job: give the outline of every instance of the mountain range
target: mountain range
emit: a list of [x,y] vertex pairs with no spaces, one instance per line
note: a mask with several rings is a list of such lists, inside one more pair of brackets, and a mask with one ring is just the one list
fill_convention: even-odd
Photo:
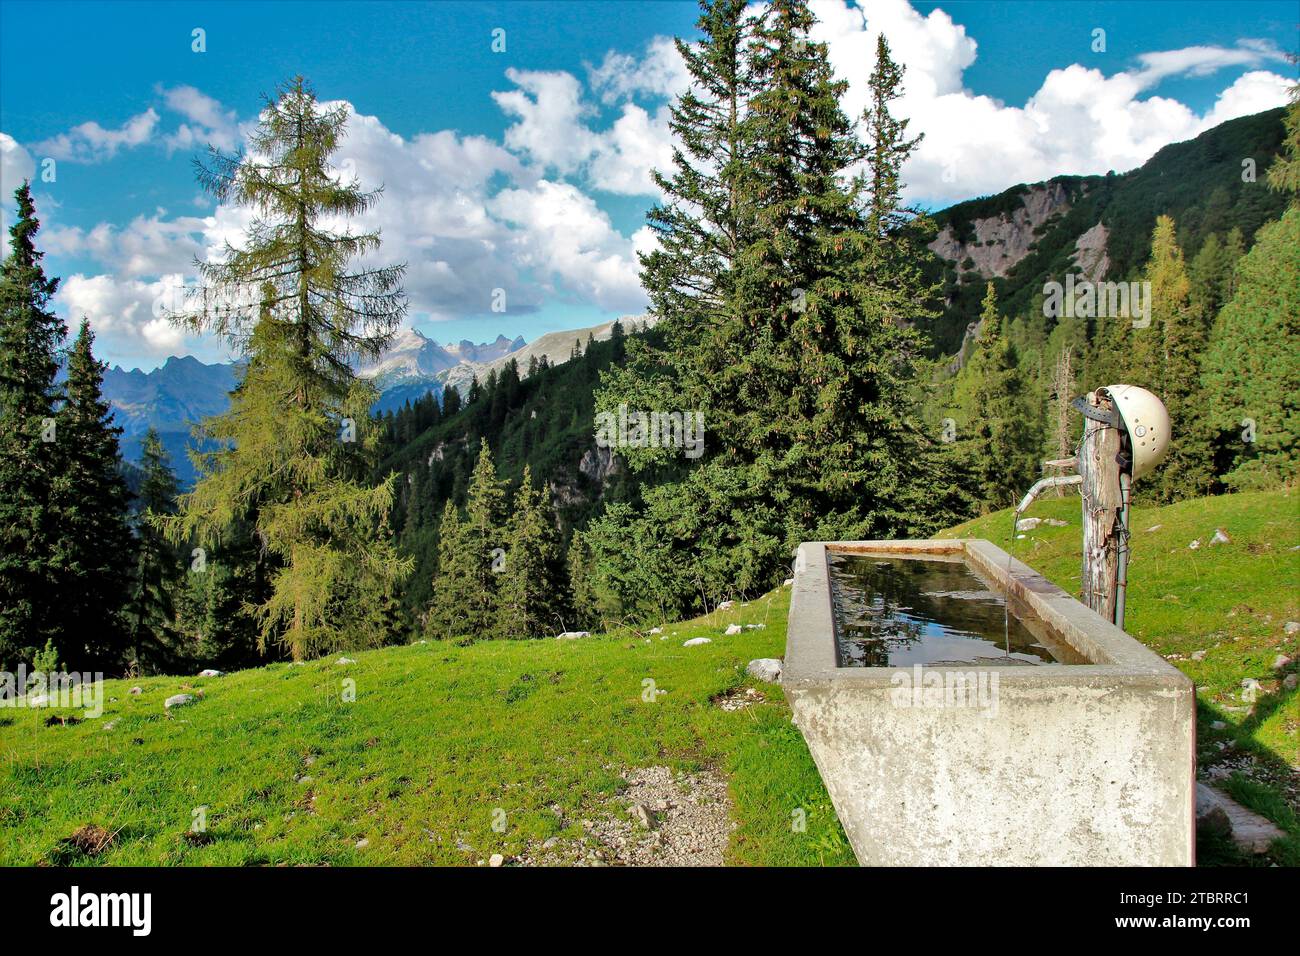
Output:
[[[191,356],[171,357],[151,372],[114,366],[104,371],[103,394],[113,407],[115,423],[123,429],[121,441],[123,456],[129,462],[138,462],[144,436],[150,427],[157,430],[182,485],[189,487],[196,474],[186,451],[193,445],[192,424],[227,410],[230,393],[240,379],[238,362],[206,364]],[[474,343],[468,340],[442,345],[415,329],[402,329],[379,360],[357,364],[357,375],[373,380],[381,395],[373,407],[376,412],[394,410],[431,392],[439,396],[448,385],[464,392],[476,376],[481,380],[514,357],[525,375],[530,358],[546,356],[551,365],[566,362],[575,343],[609,339],[613,320],[591,327],[544,334],[529,345],[522,336],[510,339],[501,334],[492,342]],[[622,320],[629,331],[650,321],[644,317],[629,317]]]

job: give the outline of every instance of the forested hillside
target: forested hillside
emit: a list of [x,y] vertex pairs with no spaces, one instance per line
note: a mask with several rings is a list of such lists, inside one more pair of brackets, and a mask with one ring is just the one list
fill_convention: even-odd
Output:
[[[1150,252],[1150,238],[1158,215],[1170,216],[1178,225],[1178,243],[1188,257],[1194,256],[1212,234],[1221,238],[1235,232],[1247,247],[1261,225],[1280,216],[1287,203],[1283,193],[1267,188],[1267,171],[1286,145],[1282,108],[1222,123],[1192,140],[1165,146],[1137,170],[1103,176],[1062,176],[1040,184],[1016,186],[996,195],[960,203],[932,215],[934,227],[962,245],[962,258],[933,261],[927,275],[941,285],[940,315],[920,325],[931,335],[933,355],[954,354],[961,346],[967,325],[978,316],[987,281],[991,280],[1006,315],[1028,315],[1040,306],[1043,283],[1081,270],[1080,239],[1094,229],[1106,268],[1091,278],[1121,280],[1139,273]],[[1030,247],[1006,270],[979,269],[964,246],[976,242],[976,224],[1006,221],[1024,207],[1033,192],[1046,196],[1046,219],[1025,237]]]

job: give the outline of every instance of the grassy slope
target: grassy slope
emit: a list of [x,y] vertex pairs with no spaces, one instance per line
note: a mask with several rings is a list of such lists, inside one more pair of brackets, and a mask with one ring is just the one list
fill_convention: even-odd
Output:
[[[1172,662],[1196,683],[1198,694],[1198,765],[1202,776],[1215,765],[1250,767],[1246,773],[1234,773],[1221,784],[1242,803],[1267,816],[1291,835],[1274,853],[1278,860],[1300,866],[1300,693],[1284,690],[1272,664],[1279,653],[1300,659],[1300,635],[1285,635],[1284,622],[1300,620],[1300,537],[1300,498],[1296,493],[1264,492],[1185,501],[1165,508],[1134,508],[1130,524],[1133,531],[1126,630]],[[1042,526],[1011,543],[1011,514],[1003,510],[943,532],[942,537],[983,537],[1007,549],[1070,593],[1078,594],[1080,557],[1079,502],[1076,496],[1036,503],[1026,515],[1065,519],[1068,527]],[[1200,847],[1201,862],[1240,862],[1227,847]],[[1242,679],[1258,678],[1264,690],[1253,709],[1242,698]],[[1231,536],[1229,544],[1208,545],[1218,527]],[[1205,651],[1203,661],[1191,658],[1198,651]],[[1195,539],[1201,543],[1196,551],[1187,547]]]
[[[127,681],[108,681],[105,716],[70,727],[43,727],[46,712],[0,711],[0,803],[0,864],[83,861],[60,841],[87,822],[118,832],[114,846],[96,860],[114,864],[234,864],[261,863],[472,864],[497,851],[509,855],[552,834],[580,838],[580,819],[623,812],[615,799],[622,769],[652,765],[720,767],[731,779],[737,828],[728,857],[735,864],[848,864],[853,860],[821,783],[777,688],[744,677],[749,659],[783,654],[788,589],[742,607],[665,629],[665,640],[628,634],[565,641],[495,642],[466,647],[426,644],[351,655],[357,664],[275,665],[219,678],[157,678],[138,681],[144,693],[132,698]],[[759,686],[767,702],[728,713],[709,703],[712,696],[741,685]],[[161,702],[188,684],[205,691],[203,701],[165,717]],[[195,847],[184,837],[197,806],[206,806],[211,843]],[[802,806],[809,817],[806,833],[791,832],[792,811]],[[766,624],[735,636],[721,634],[732,622]],[[646,678],[665,692],[652,704],[642,700]],[[343,678],[356,680],[356,702],[342,702]],[[494,809],[506,810],[506,833],[492,830]],[[550,805],[560,804],[569,824],[562,830]],[[693,636],[710,636],[708,646],[682,647]]]
[[[618,813],[619,770],[655,764],[719,767],[728,775],[737,825],[727,857],[734,864],[847,864],[853,861],[819,778],[777,689],[744,677],[747,660],[783,654],[788,592],[783,589],[740,608],[665,628],[665,640],[628,633],[569,641],[486,643],[464,648],[431,643],[354,655],[356,664],[276,665],[216,679],[160,678],[140,680],[141,696],[128,695],[129,682],[108,681],[105,717],[73,726],[44,727],[45,712],[0,710],[0,865],[87,861],[60,841],[88,822],[118,833],[113,846],[95,860],[117,864],[318,863],[467,864],[556,835],[580,838],[580,819]],[[1279,691],[1270,665],[1278,653],[1296,654],[1300,636],[1284,637],[1283,621],[1300,619],[1300,524],[1295,496],[1273,493],[1225,497],[1136,512],[1129,629],[1192,676],[1200,691],[1199,745],[1202,768],[1248,756],[1251,768],[1225,784],[1235,795],[1291,832],[1271,858],[1300,864],[1300,829],[1295,814],[1300,698]],[[1070,591],[1078,586],[1078,501],[1066,498],[1038,504],[1033,514],[1067,519],[1069,527],[1040,529],[1013,543],[1013,552]],[[1010,516],[1002,511],[947,532],[1008,544]],[[726,713],[710,703],[717,694],[744,685],[759,687],[768,700],[748,709]],[[204,690],[204,700],[167,718],[161,701],[189,685]],[[206,806],[211,843],[196,846],[184,837],[198,806]],[[1241,709],[1240,680],[1258,677],[1268,693],[1251,713]],[[1202,862],[1240,862],[1229,847],[1200,847]],[[729,638],[721,633],[733,621],[767,625]],[[808,813],[807,833],[792,832],[791,814],[800,807]],[[1206,546],[1216,526],[1229,530],[1232,544]],[[666,693],[650,704],[642,700],[646,678]],[[356,680],[356,702],[342,701],[344,677]],[[491,829],[494,809],[506,810],[506,832]],[[683,640],[708,635],[712,644],[685,649]],[[562,807],[564,825],[549,808]]]

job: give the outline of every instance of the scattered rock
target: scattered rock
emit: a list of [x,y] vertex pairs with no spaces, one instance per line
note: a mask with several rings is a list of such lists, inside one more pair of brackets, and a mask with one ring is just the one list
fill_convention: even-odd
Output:
[[498,868],[504,865],[504,857],[501,853],[491,854],[488,863],[488,865],[493,868]]
[[1293,621],[1289,621],[1284,624],[1284,632],[1288,635],[1292,635],[1300,633],[1300,622]]
[[628,808],[629,815],[646,830],[653,830],[655,827],[656,819],[654,813],[643,804],[637,803]]
[[755,624],[749,624],[745,625],[746,630],[765,629],[766,625],[761,623]]
[[1193,652],[1190,656],[1192,661],[1203,661],[1206,656],[1207,652],[1206,650],[1198,650]]
[[134,686],[129,690],[129,694],[139,696],[142,692],[142,688],[138,686]]
[[1068,521],[1052,518],[1046,518],[1042,520],[1044,525],[1052,527],[1065,527],[1069,525]]
[[1209,543],[1212,545],[1226,543],[1230,543],[1232,539],[1224,529],[1220,528],[1216,528],[1215,532]]
[[721,709],[727,712],[733,712],[746,709],[756,704],[763,702],[765,698],[758,691],[751,687],[737,688],[727,694],[713,698],[713,702]]
[[1196,789],[1197,824],[1199,830],[1203,825],[1210,830],[1232,838],[1238,847],[1245,852],[1259,854],[1267,852],[1274,841],[1285,836],[1281,830],[1265,818],[1239,805],[1225,794],[1207,785],[1198,783]]
[[1030,517],[1021,519],[1016,522],[1015,531],[1030,531],[1036,529],[1039,525],[1043,523],[1043,519],[1036,517]]
[[787,587],[792,586],[794,582],[794,578],[788,578],[783,581],[783,587]]
[[1198,833],[1204,835],[1216,835],[1230,838],[1232,831],[1232,825],[1226,811],[1218,797],[1217,792],[1205,784],[1196,783],[1196,828]]
[[367,838],[362,838],[355,843],[355,848],[359,850],[368,848],[370,844],[370,840]]
[[734,606],[734,601],[730,600],[726,600],[717,605],[716,611],[724,611],[732,609]]
[[1253,678],[1242,679],[1241,686],[1243,688],[1241,696],[1243,701],[1249,703],[1254,702],[1262,688],[1260,682]]
[[117,720],[106,722],[103,726],[103,730],[108,731],[113,730],[117,723]]
[[1282,687],[1286,690],[1295,690],[1300,679],[1295,673],[1287,675],[1282,682]]
[[1200,543],[1199,539],[1193,541],[1187,546],[1191,550],[1195,550],[1200,548]]
[[771,683],[776,683],[780,681],[783,670],[783,663],[781,659],[767,658],[751,660],[748,664],[746,670],[755,679]]
[[650,630],[648,634],[655,635],[659,635],[663,633],[662,627],[655,627]]
[[349,665],[357,663],[355,660],[344,656],[345,657],[340,657],[336,664],[339,665]]
[[175,707],[187,706],[195,702],[195,696],[188,694],[177,694],[166,699],[164,703],[165,710],[169,711]]
[[725,636],[733,636],[742,633],[743,629],[741,625],[737,624],[733,624],[728,626],[724,632]]
[[561,842],[559,836],[553,836],[542,842],[542,850],[550,850],[556,847]]
[[1275,659],[1272,666],[1272,670],[1281,670],[1287,667],[1292,662],[1292,658],[1283,654],[1279,654]]
[[215,669],[209,668],[201,671],[198,676],[203,677],[220,677],[225,676],[225,672]]
[[586,631],[566,631],[557,636],[557,639],[576,639],[590,636],[590,632]]
[[1156,524],[1146,529],[1146,533],[1152,533],[1159,530],[1164,526],[1161,524]]
[[711,643],[710,639],[702,637],[698,637],[687,640],[683,644],[684,647],[697,646]]
[[1211,723],[1211,728],[1214,730],[1225,730],[1228,726],[1225,721],[1220,721],[1216,720]]

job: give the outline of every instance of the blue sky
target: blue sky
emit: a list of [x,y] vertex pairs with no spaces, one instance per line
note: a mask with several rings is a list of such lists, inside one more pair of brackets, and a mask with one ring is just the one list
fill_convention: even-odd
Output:
[[[204,141],[237,147],[264,93],[297,71],[309,76],[322,100],[346,100],[356,113],[344,151],[364,183],[386,187],[372,225],[384,229],[386,256],[410,263],[411,324],[440,341],[540,334],[642,310],[634,251],[645,247],[644,213],[655,197],[647,172],[667,156],[666,106],[684,81],[667,37],[693,34],[694,3],[521,2],[500,3],[0,4],[0,139],[6,220],[15,179],[33,173],[51,271],[66,278],[60,304],[70,319],[89,314],[109,361],[149,369],[173,353],[222,358],[220,343],[183,336],[151,313],[161,289],[190,275],[190,261],[239,231],[240,213],[200,198],[190,162]],[[845,107],[857,113],[876,31],[883,31],[908,69],[903,110],[928,137],[907,172],[913,200],[934,207],[1063,172],[1086,173],[1133,168],[1165,143],[1185,139],[1223,120],[1278,105],[1294,68],[1281,55],[1298,47],[1296,3],[873,2],[860,9],[845,0],[817,0],[818,38],[830,43],[833,63],[852,86]],[[507,314],[491,312],[492,291],[507,290]],[[40,182],[41,162],[53,158],[57,178]],[[205,30],[206,52],[191,51],[194,28]],[[492,51],[492,30],[504,29],[506,52]]]

